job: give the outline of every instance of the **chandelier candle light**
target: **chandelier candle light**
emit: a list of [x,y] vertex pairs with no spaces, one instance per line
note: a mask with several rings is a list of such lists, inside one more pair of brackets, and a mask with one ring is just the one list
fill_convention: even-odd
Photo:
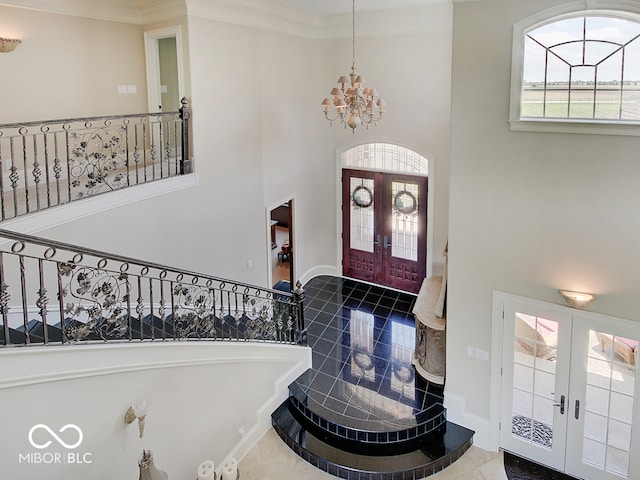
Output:
[[[375,88],[367,87],[363,88],[364,79],[356,72],[355,63],[355,0],[353,0],[352,11],[352,64],[350,76],[350,87],[345,87],[349,81],[344,75],[340,76],[337,82],[340,86],[332,88],[331,93],[333,100],[325,98],[321,104],[326,118],[331,122],[338,120],[346,127],[351,127],[353,134],[358,126],[365,125],[368,129],[371,124],[377,125],[378,120],[382,118],[386,103],[378,94]],[[337,115],[332,118],[328,114],[332,105],[335,109]]]

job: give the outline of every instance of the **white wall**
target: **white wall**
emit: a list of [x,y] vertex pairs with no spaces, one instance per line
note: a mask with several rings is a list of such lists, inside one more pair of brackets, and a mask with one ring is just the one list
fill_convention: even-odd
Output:
[[321,266],[333,266],[335,272],[340,274],[339,255],[340,240],[336,218],[340,215],[338,202],[339,176],[337,154],[356,144],[380,141],[405,145],[430,158],[435,180],[429,188],[434,190],[434,217],[427,220],[433,223],[434,245],[428,245],[435,258],[428,260],[442,263],[441,255],[447,240],[448,204],[451,33],[446,24],[429,33],[357,38],[356,67],[366,80],[365,85],[375,87],[388,103],[387,112],[377,127],[361,128],[355,134],[336,123],[330,127],[319,106],[341,74],[349,75],[351,63],[351,39],[319,40],[302,39],[271,32],[262,33],[261,71],[263,118],[263,165],[265,206],[295,196],[296,265],[298,277]]
[[[429,185],[434,192],[434,244],[429,246],[437,264],[447,239],[449,158],[449,103],[451,31],[447,21],[425,33],[357,38],[357,66],[369,84],[378,88],[390,106],[379,127],[352,133],[336,125],[330,128],[319,106],[339,75],[348,73],[351,62],[351,38],[332,40],[308,39],[191,16],[185,29],[184,18],[176,19],[183,26],[189,51],[188,59],[191,97],[193,105],[193,147],[199,186],[146,200],[43,231],[43,236],[266,286],[268,271],[268,234],[265,221],[266,207],[295,195],[296,274],[300,278],[318,266],[328,266],[331,271],[340,272],[337,192],[338,181],[337,153],[355,144],[373,141],[388,141],[407,145],[430,158],[436,180]],[[450,20],[450,6],[441,6],[444,18]]]
[[479,430],[476,441],[481,447],[486,439],[490,403],[495,400],[489,397],[490,363],[467,357],[467,346],[491,351],[492,290],[498,290],[555,303],[562,303],[558,288],[596,293],[598,297],[589,310],[638,321],[640,273],[634,266],[639,262],[640,225],[635,219],[636,206],[640,205],[638,139],[619,136],[510,132],[508,123],[512,25],[539,10],[557,5],[555,0],[532,2],[524,0],[483,0],[455,5],[452,98],[452,142],[447,349],[447,385],[445,397],[449,399],[449,418]]
[[[22,42],[13,53],[1,54],[0,67],[2,74],[0,93],[0,123],[5,123],[145,112],[147,108],[145,65],[141,26],[130,24],[39,12],[33,10],[0,6],[0,36],[20,38]],[[137,94],[118,94],[118,85],[136,85]]]
[[[154,452],[157,467],[166,472],[171,479],[195,478],[198,465],[205,459],[212,459],[219,467],[227,456],[241,458],[271,425],[270,415],[287,397],[287,385],[311,365],[311,354],[308,348],[266,344],[236,344],[201,342],[76,346],[4,350],[1,354],[0,402],[4,411],[0,440],[3,477],[14,480],[45,478],[53,480],[89,478],[106,480],[138,477],[137,459],[144,448]],[[145,400],[150,403],[143,438],[139,439],[137,423],[127,426],[123,417],[134,400]],[[32,439],[39,445],[52,442],[47,448],[36,449],[29,443],[29,431],[37,424],[45,424],[68,445],[76,443],[79,437],[74,430],[59,431],[64,425],[73,424],[82,429],[83,441],[77,448],[66,450],[51,435],[41,428],[34,431]],[[70,453],[92,463],[28,463],[29,454],[38,452],[51,460],[57,452],[63,460]],[[238,432],[242,427],[246,433],[243,439]]]

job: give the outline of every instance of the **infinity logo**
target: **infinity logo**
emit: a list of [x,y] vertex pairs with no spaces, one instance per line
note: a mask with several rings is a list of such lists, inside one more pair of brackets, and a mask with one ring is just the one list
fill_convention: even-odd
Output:
[[62,427],[59,431],[60,434],[69,429],[75,430],[78,434],[78,439],[76,443],[70,445],[64,442],[49,426],[42,424],[36,424],[30,430],[28,436],[30,444],[37,449],[45,449],[53,442],[50,440],[43,444],[37,444],[33,439],[34,432],[39,429],[44,429],[63,447],[67,449],[73,449],[79,446],[83,440],[83,434],[81,429],[77,426],[73,424],[68,424]]

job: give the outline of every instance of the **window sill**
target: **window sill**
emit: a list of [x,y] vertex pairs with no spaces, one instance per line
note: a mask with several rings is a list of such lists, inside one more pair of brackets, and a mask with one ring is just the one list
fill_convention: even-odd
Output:
[[627,122],[610,122],[602,121],[598,122],[573,120],[568,120],[556,119],[552,120],[546,119],[532,119],[509,120],[512,131],[538,132],[553,133],[566,133],[627,136],[640,136],[640,124]]

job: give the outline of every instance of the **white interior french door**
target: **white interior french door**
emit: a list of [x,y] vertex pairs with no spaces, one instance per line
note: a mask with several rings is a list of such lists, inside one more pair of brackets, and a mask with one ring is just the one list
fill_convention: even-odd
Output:
[[500,446],[504,449],[553,468],[581,478],[610,480],[624,478],[640,478],[639,445],[640,428],[637,411],[638,382],[637,353],[640,325],[636,323],[526,299],[517,300],[510,296],[502,299],[503,339]]

